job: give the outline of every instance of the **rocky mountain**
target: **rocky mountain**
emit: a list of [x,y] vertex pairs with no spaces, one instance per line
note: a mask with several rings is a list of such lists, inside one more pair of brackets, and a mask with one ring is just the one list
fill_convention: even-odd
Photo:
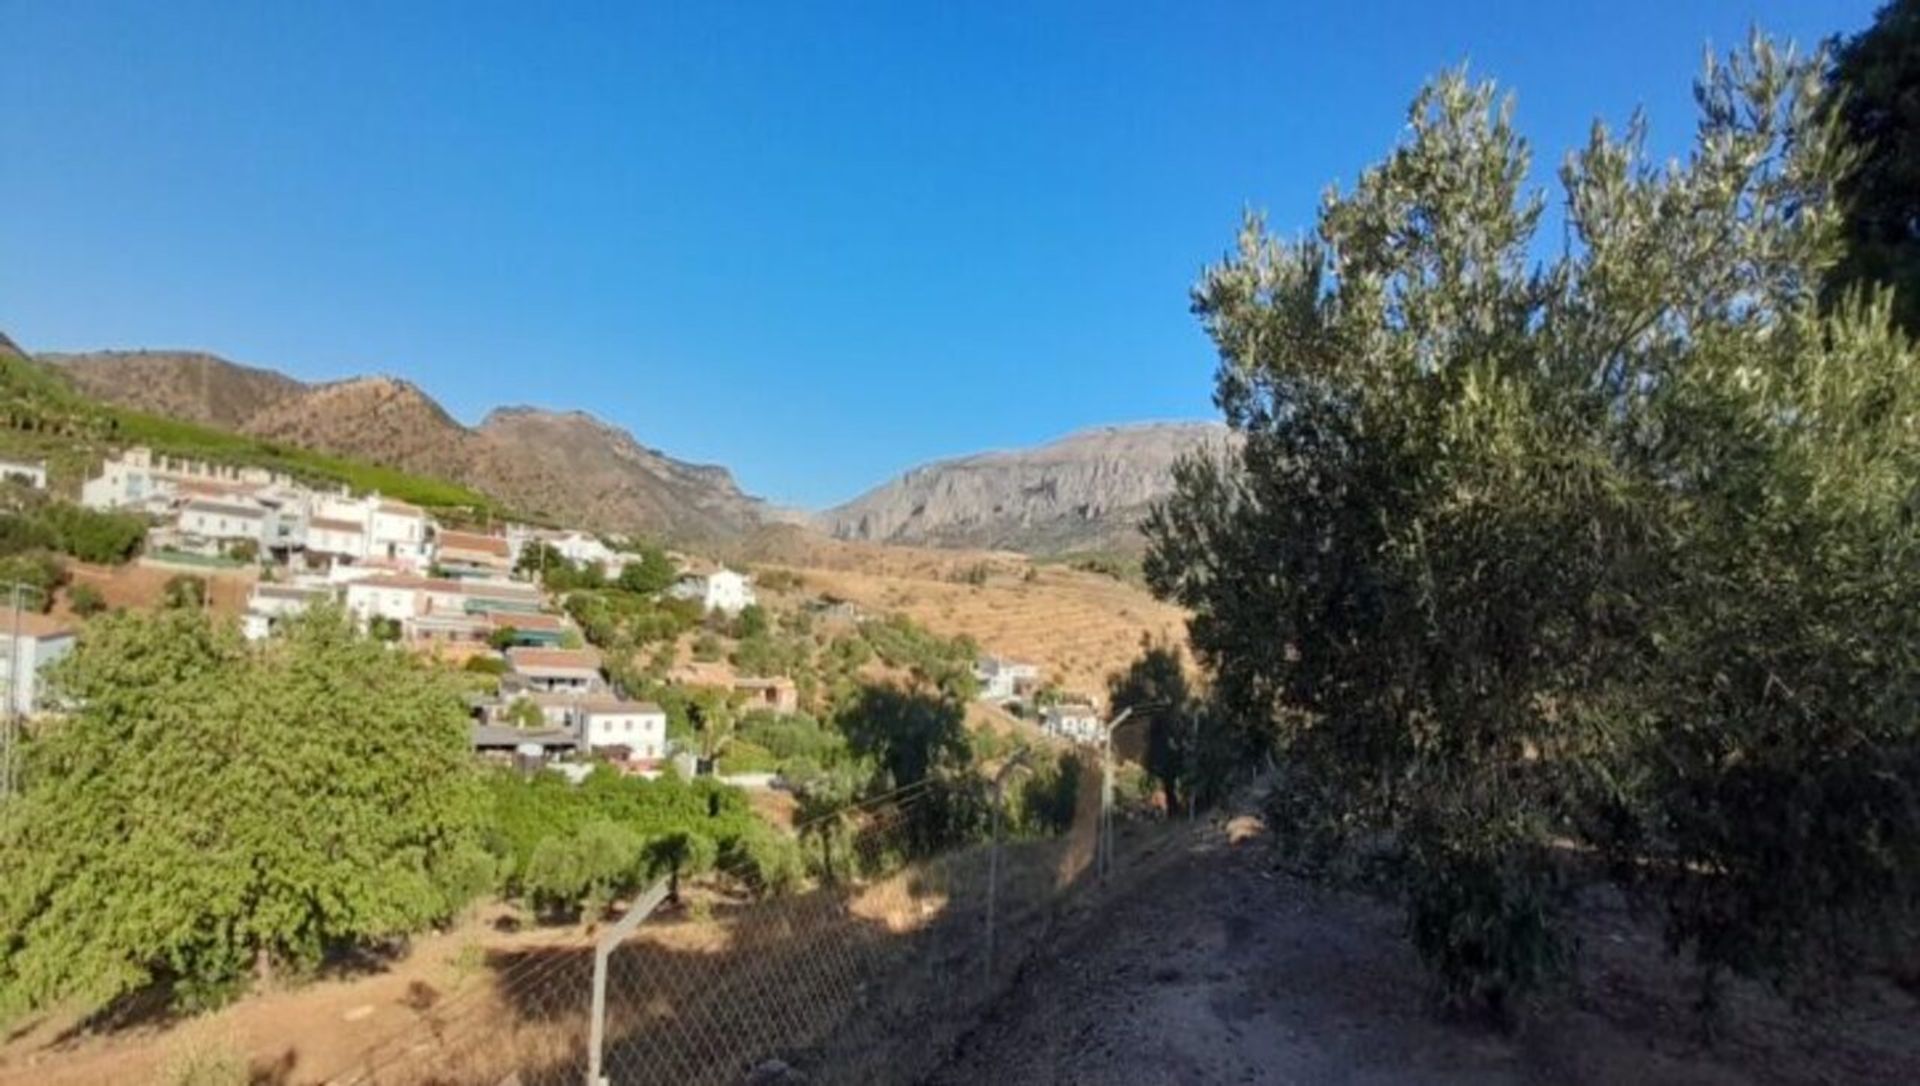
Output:
[[882,542],[1012,549],[1044,554],[1090,549],[1138,550],[1144,544],[1136,528],[1150,504],[1170,491],[1172,466],[1179,457],[1196,448],[1225,448],[1231,432],[1218,423],[1150,423],[1089,429],[1031,449],[990,452],[932,463],[916,468],[851,501],[821,514],[816,526],[838,538]]
[[186,351],[102,351],[70,354],[44,353],[36,356],[40,361],[60,366],[80,391],[91,397],[149,413],[231,429],[238,427],[267,407],[305,390],[303,383],[278,372],[244,366],[207,353]]
[[124,406],[235,430],[266,440],[323,451],[462,483],[520,512],[594,530],[643,533],[681,541],[720,541],[739,537],[778,515],[759,500],[743,493],[725,468],[684,462],[641,444],[625,431],[585,414],[519,407],[496,410],[477,427],[465,427],[416,385],[392,377],[367,377],[310,386],[273,371],[242,366],[211,355],[170,351],[114,351],[38,357],[58,364],[78,388],[94,398]]

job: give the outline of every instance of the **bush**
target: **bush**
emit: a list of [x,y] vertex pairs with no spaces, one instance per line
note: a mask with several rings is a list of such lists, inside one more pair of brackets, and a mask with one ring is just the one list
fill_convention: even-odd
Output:
[[169,578],[163,586],[162,605],[166,609],[197,610],[204,608],[208,601],[209,583],[204,577],[188,574],[176,574]]
[[96,587],[87,583],[75,583],[67,591],[68,605],[75,615],[86,618],[103,612],[107,607],[104,597]]
[[[65,568],[56,558],[44,552],[32,552],[0,559],[0,584],[22,584],[33,591],[22,593],[22,609],[44,612],[50,608],[55,591],[68,580]],[[8,589],[0,589],[0,606],[10,606]]]

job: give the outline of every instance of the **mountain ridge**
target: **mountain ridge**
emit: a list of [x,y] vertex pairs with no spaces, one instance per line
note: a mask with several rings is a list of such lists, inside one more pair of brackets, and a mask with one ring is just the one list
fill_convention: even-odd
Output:
[[308,384],[272,369],[236,363],[204,350],[119,350],[87,352],[51,352],[33,357],[54,367],[82,392],[113,405],[219,427],[252,437],[459,482],[531,517],[558,521],[596,531],[647,534],[674,541],[697,542],[735,539],[778,517],[778,511],[741,490],[724,465],[685,463],[643,444],[617,425],[577,409],[561,411],[522,405],[494,408],[477,426],[466,427],[420,386],[403,377],[378,374]]
[[1087,550],[1138,551],[1143,545],[1136,526],[1152,502],[1170,492],[1173,461],[1190,449],[1229,442],[1227,429],[1215,422],[1153,421],[1091,426],[1034,447],[993,449],[916,465],[848,501],[820,512],[781,508],[744,492],[725,465],[680,460],[583,409],[503,403],[471,426],[462,423],[420,385],[398,375],[376,374],[307,383],[272,369],[236,363],[204,350],[117,350],[38,354],[82,393],[118,406],[226,429],[257,440],[308,449],[463,485],[527,516],[604,532],[644,534],[686,543],[736,543],[768,525],[798,525],[844,540],[950,547],[1022,550],[1041,555]]
[[835,538],[874,542],[1019,550],[1042,555],[1081,550],[1137,551],[1145,547],[1137,526],[1151,504],[1171,491],[1173,464],[1195,449],[1227,448],[1234,438],[1220,422],[1160,421],[1092,426],[1027,449],[995,449],[914,466],[862,494],[815,516],[815,527]]

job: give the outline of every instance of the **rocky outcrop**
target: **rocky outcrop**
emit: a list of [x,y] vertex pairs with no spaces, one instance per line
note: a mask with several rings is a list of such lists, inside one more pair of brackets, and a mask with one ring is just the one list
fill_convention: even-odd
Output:
[[1180,456],[1199,448],[1223,448],[1230,439],[1228,429],[1215,423],[1151,423],[1089,429],[1032,449],[984,453],[920,466],[819,517],[817,526],[838,538],[883,542],[1012,549],[1044,554],[1086,549],[1137,550],[1142,544],[1136,527],[1151,503],[1170,492],[1172,467]]

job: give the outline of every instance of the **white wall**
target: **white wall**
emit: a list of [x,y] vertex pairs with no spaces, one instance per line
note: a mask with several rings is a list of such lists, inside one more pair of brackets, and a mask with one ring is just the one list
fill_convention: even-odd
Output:
[[346,603],[348,610],[363,622],[377,616],[398,620],[403,620],[421,612],[421,594],[417,589],[387,586],[371,581],[352,582],[347,586]]
[[665,756],[666,717],[662,712],[589,712],[586,716],[586,741],[590,749],[625,745],[636,758],[655,759]]
[[[11,691],[13,711],[23,714],[30,714],[42,706],[40,677],[44,668],[69,653],[75,642],[71,634],[43,638],[21,636],[16,654],[10,633],[0,630],[0,687]],[[20,673],[18,683],[11,682],[16,655]]]

